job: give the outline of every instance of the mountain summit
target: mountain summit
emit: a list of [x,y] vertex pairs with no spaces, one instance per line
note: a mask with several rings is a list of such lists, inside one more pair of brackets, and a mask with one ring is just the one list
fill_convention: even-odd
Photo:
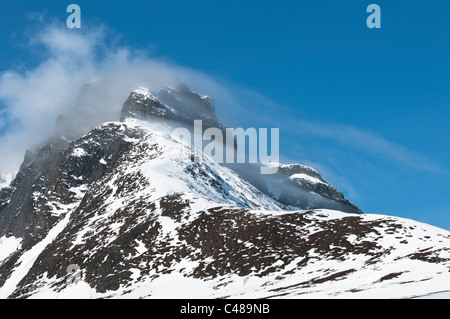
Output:
[[279,173],[258,179],[252,172],[256,166],[231,166],[222,165],[205,156],[200,164],[192,161],[193,146],[173,135],[173,123],[189,126],[196,119],[202,119],[207,127],[226,128],[216,119],[213,99],[191,91],[183,83],[175,88],[164,88],[154,93],[142,88],[132,91],[124,104],[119,121],[106,122],[71,140],[55,133],[45,144],[27,152],[19,172],[10,184],[0,190],[0,298],[47,298],[52,297],[135,298],[197,297],[202,298],[338,297],[414,297],[450,289],[450,233],[418,222],[388,216],[364,214],[313,169],[299,164],[285,165],[277,164]]
[[122,111],[121,120],[128,118],[136,118],[145,120],[156,117],[188,123],[192,125],[193,121],[197,119],[218,123],[216,119],[214,102],[210,97],[201,95],[189,90],[185,83],[181,82],[176,88],[166,87],[154,94],[149,92],[146,88],[139,88],[133,91],[125,103]]
[[[306,209],[319,208],[334,209],[351,213],[363,213],[360,209],[345,198],[343,194],[323,179],[318,172],[311,168],[300,164],[283,165],[279,164],[271,164],[278,167],[278,173],[274,176],[266,176],[263,180],[257,172],[258,165],[226,165],[265,194],[291,209]],[[124,104],[121,114],[121,121],[131,118],[147,121],[155,121],[155,119],[162,119],[192,126],[194,121],[201,118],[204,129],[215,127],[220,129],[225,135],[226,127],[216,119],[214,101],[209,97],[189,90],[186,84],[182,82],[176,88],[166,87],[154,94],[143,88],[138,88],[132,92]]]

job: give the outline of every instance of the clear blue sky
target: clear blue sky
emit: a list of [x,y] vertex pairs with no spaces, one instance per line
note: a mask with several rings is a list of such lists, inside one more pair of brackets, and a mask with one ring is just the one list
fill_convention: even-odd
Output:
[[[37,57],[19,45],[24,30],[39,27],[36,23],[30,24],[30,13],[44,13],[65,23],[67,4],[74,3],[80,5],[82,12],[82,25],[104,24],[119,34],[121,44],[149,51],[156,56],[163,56],[175,62],[261,93],[269,99],[288,108],[292,122],[318,124],[311,126],[299,124],[297,135],[280,132],[282,140],[281,151],[284,157],[317,165],[326,178],[366,212],[389,214],[415,219],[450,230],[450,129],[450,2],[446,0],[372,1],[355,0],[259,1],[167,1],[18,1],[0,4],[0,70],[11,69],[22,63],[38,63]],[[368,29],[366,25],[366,8],[371,2],[381,6],[382,29]],[[340,136],[341,129],[347,127],[369,134],[353,139],[348,132]],[[397,146],[402,150],[397,154],[382,154],[391,152]],[[388,143],[391,147],[378,143],[380,139]],[[305,131],[325,130],[324,134]],[[429,161],[432,169],[423,168]],[[370,151],[371,143],[376,151]]]

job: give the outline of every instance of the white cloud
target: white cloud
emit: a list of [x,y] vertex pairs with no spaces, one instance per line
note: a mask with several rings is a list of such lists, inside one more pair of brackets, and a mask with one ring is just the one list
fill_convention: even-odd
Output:
[[30,41],[30,45],[41,45],[52,53],[56,57],[60,58],[63,57],[67,57],[71,59],[90,59],[95,52],[95,50],[102,42],[104,38],[104,32],[101,28],[97,30],[93,30],[93,32],[85,33],[72,32],[66,29],[63,29],[53,26],[45,28],[45,29]]
[[197,89],[216,98],[226,101],[230,95],[227,90],[210,77],[202,73],[154,58],[149,58],[141,52],[124,47],[111,45],[108,41],[109,33],[102,27],[92,30],[75,32],[66,28],[59,28],[54,25],[50,25],[34,36],[33,40],[28,43],[29,49],[35,52],[38,48],[44,56],[37,66],[24,71],[6,70],[0,73],[0,105],[4,105],[3,118],[7,117],[9,123],[17,123],[17,125],[2,127],[8,131],[0,137],[0,172],[16,170],[21,162],[25,151],[30,145],[42,142],[52,132],[57,117],[73,106],[83,85],[94,77],[101,78],[101,88],[95,99],[87,102],[92,109],[90,115],[97,118],[99,123],[108,120],[118,120],[121,107],[131,91],[139,86],[145,86],[151,89],[169,85],[175,85],[183,80],[193,89]]
[[[390,141],[381,135],[370,131],[353,126],[347,125],[340,125],[310,121],[299,118],[292,114],[292,110],[271,100],[259,93],[240,88],[234,88],[233,92],[238,92],[238,98],[241,103],[240,108],[244,110],[246,116],[241,118],[254,120],[259,122],[263,125],[268,125],[272,127],[280,127],[280,134],[289,136],[290,139],[300,141],[305,136],[327,140],[338,145],[344,145],[358,152],[370,155],[379,159],[383,159],[395,164],[404,166],[411,169],[445,175],[450,177],[450,171],[435,161],[425,156],[396,143]],[[233,120],[240,120],[236,118]]]

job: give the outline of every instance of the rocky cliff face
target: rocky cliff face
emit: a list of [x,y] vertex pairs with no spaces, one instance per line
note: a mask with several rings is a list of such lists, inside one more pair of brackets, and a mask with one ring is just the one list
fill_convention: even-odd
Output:
[[[133,91],[124,105],[121,122],[106,122],[73,141],[53,136],[45,145],[28,152],[18,174],[9,187],[0,189],[0,298],[52,297],[71,297],[75,293],[96,298],[147,297],[246,297],[357,296],[409,297],[449,289],[450,269],[450,233],[424,224],[388,216],[364,215],[313,169],[299,165],[280,165],[277,176],[258,183],[206,157],[201,164],[192,162],[192,146],[172,135],[172,128],[153,118],[187,121],[194,116],[182,108],[185,100],[196,105],[206,118],[216,122],[212,100],[181,87],[174,89],[165,89],[154,95],[142,89]],[[79,269],[75,282],[70,269]],[[325,209],[327,204],[343,211]]]
[[[345,212],[354,213],[363,213],[358,207],[345,198],[343,194],[323,179],[318,172],[311,168],[300,164],[282,165],[278,165],[278,172],[277,176],[281,181],[280,194],[277,200],[286,205],[299,208],[324,208],[333,209]],[[305,194],[302,195],[302,190],[309,192],[309,196]]]
[[146,88],[138,88],[132,92],[124,104],[121,115],[121,122],[128,118],[134,118],[144,120],[164,119],[178,122],[192,127],[194,120],[202,119],[204,128],[217,127],[225,132],[225,126],[218,121],[215,114],[214,102],[210,97],[201,95],[195,92],[190,91],[183,82],[175,88],[166,87],[155,93],[150,93]]

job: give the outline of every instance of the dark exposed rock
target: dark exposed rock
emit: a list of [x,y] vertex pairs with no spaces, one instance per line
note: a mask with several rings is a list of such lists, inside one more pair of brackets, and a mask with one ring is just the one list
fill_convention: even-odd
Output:
[[[361,214],[362,212],[358,207],[345,198],[343,194],[334,187],[326,182],[318,172],[309,167],[298,164],[292,164],[290,165],[280,165],[276,176],[281,179],[282,187],[281,193],[278,199],[280,202],[286,205],[302,208],[307,207],[311,209],[323,208],[339,210],[344,212]],[[322,198],[314,200],[312,204],[310,199],[308,202],[307,196],[301,196],[303,189],[318,195]],[[316,179],[320,182],[312,182],[307,178],[295,177],[298,174],[302,174]]]
[[[345,198],[343,194],[323,179],[318,172],[311,168],[299,164],[287,165],[280,165],[276,176],[268,176],[265,181],[254,177],[258,173],[252,171],[258,170],[259,166],[245,164],[244,166],[234,165],[229,165],[230,169],[235,169],[244,178],[266,194],[271,195],[266,184],[278,185],[280,195],[275,199],[285,205],[301,209],[317,209],[321,208],[334,209],[352,213],[363,213],[358,207]],[[165,119],[182,123],[189,126],[193,125],[194,120],[199,119],[203,121],[203,130],[213,126],[221,129],[225,137],[226,127],[216,119],[213,102],[209,97],[190,91],[183,82],[176,88],[164,88],[154,94],[150,93],[145,89],[139,89],[132,92],[124,104],[121,117],[122,122],[129,117],[150,121],[156,119]],[[303,179],[290,179],[292,175],[300,173],[315,178],[323,183],[313,183]]]
[[225,132],[225,128],[216,118],[214,104],[211,98],[196,93],[189,90],[186,85],[182,82],[176,89],[167,87],[153,94],[142,88],[133,91],[125,102],[121,114],[121,122],[128,118],[135,118],[150,121],[156,119],[162,119],[176,121],[191,126],[194,124],[194,120],[202,120],[204,129],[212,127],[217,127]]
[[[53,215],[53,209],[73,203],[78,199],[74,191],[77,187],[94,182],[113,170],[123,160],[122,155],[130,148],[130,143],[125,141],[122,137],[139,137],[140,131],[125,131],[125,135],[116,133],[123,127],[115,125],[94,130],[83,138],[74,143],[70,143],[65,139],[53,140],[38,149],[27,151],[24,161],[17,175],[9,188],[2,189],[0,193],[0,237],[4,235],[23,238],[22,248],[18,253],[18,257],[23,252],[31,248],[46,236],[48,232],[64,215]],[[14,264],[9,263],[4,265],[0,277],[0,282],[5,280]],[[106,158],[107,162],[101,163],[102,159]]]

